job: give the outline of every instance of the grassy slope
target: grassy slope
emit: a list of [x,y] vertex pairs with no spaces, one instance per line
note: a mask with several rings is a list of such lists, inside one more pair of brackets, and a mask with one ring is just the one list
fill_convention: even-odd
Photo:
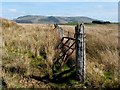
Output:
[[[16,23],[1,19],[2,26],[0,28],[2,35],[3,38],[2,43],[2,70],[1,77],[3,77],[4,81],[7,85],[7,87],[12,88],[41,88],[62,87],[118,87],[118,86],[120,82],[118,82],[118,51],[119,47],[118,46],[117,47],[118,43],[117,37],[118,39],[117,30],[117,25],[89,25],[85,25],[86,33],[86,50],[87,54],[86,69],[86,79],[84,84],[79,84],[77,81],[69,80],[70,85],[67,83],[60,83],[58,84],[50,82],[46,83],[41,81],[34,78],[29,77],[34,75],[40,78],[41,77],[45,75],[50,74],[52,73],[51,68],[53,63],[53,59],[56,55],[56,53],[55,46],[58,44],[59,40],[57,33],[53,29],[53,25],[31,24],[16,24]],[[66,31],[70,31],[72,38],[74,35],[74,26],[61,25],[61,26]],[[64,33],[67,34],[66,32]]]

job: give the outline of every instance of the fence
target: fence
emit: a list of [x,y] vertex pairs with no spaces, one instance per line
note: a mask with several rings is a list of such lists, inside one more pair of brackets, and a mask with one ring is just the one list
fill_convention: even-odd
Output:
[[[67,37],[64,36],[64,30],[56,24],[54,25],[59,36],[60,36],[61,40],[61,41],[57,47],[58,48],[62,50],[63,51],[59,53],[60,55],[60,57],[55,60],[53,61],[55,61],[52,68],[54,74],[55,72],[56,74],[55,68],[57,68],[57,70],[60,70],[63,66],[69,59],[69,58],[74,51],[77,51],[75,52],[76,56],[76,62],[75,66],[77,79],[81,82],[84,82],[85,74],[86,59],[85,48],[85,34],[84,25],[83,23],[79,24],[76,26],[75,27],[75,34],[74,36],[76,37],[72,38],[71,39],[70,33],[69,31]],[[75,48],[73,47],[75,44]],[[65,40],[66,38],[66,42]]]

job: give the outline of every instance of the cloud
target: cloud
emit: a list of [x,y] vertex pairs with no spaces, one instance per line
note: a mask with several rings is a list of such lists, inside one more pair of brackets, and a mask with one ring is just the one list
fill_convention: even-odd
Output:
[[27,14],[27,12],[21,11],[13,8],[5,9],[7,8],[2,8],[2,14],[1,12],[0,17],[11,19],[16,18],[19,16]]
[[13,12],[17,12],[17,10],[15,9],[9,9],[9,11]]
[[[13,9],[6,9],[5,12],[9,13],[8,12],[10,13],[19,14],[26,14],[26,12],[22,11],[17,11],[19,10],[15,9],[11,8]],[[5,11],[3,11],[3,12],[4,12]]]

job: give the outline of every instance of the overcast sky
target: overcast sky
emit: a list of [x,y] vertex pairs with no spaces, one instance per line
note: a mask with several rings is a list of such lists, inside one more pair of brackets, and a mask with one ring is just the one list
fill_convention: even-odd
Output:
[[[96,19],[111,21],[116,22],[118,21],[118,3],[117,1],[119,0],[113,0],[115,1],[117,2],[113,2],[114,1],[112,0],[108,0],[112,2],[93,2],[92,1],[96,1],[94,0],[90,1],[92,2],[36,2],[32,2],[29,0],[29,2],[13,2],[12,1],[15,1],[16,0],[11,0],[11,1],[11,2],[10,2],[6,2],[9,0],[4,0],[4,2],[0,3],[0,7],[1,5],[2,7],[0,11],[0,13],[3,13],[0,16],[1,17],[9,19],[13,19],[19,17],[19,16],[30,15],[39,15],[52,16],[50,15],[55,16],[85,16]],[[73,1],[71,0],[63,0],[66,1]],[[44,0],[40,0],[42,1]],[[47,1],[49,0],[45,0]],[[55,0],[51,0],[53,1]]]

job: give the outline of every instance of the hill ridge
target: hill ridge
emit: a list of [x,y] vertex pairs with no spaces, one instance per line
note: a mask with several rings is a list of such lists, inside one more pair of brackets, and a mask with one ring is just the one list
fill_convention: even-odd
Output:
[[69,17],[65,16],[66,17],[62,16],[49,16],[35,15],[27,15],[25,16],[21,16],[15,19],[12,20],[18,23],[43,23],[52,24],[50,23],[54,24],[53,23],[61,24],[73,22],[80,22],[78,23],[82,22],[89,23],[93,21],[93,20],[97,20],[95,19],[84,16],[67,16]]

